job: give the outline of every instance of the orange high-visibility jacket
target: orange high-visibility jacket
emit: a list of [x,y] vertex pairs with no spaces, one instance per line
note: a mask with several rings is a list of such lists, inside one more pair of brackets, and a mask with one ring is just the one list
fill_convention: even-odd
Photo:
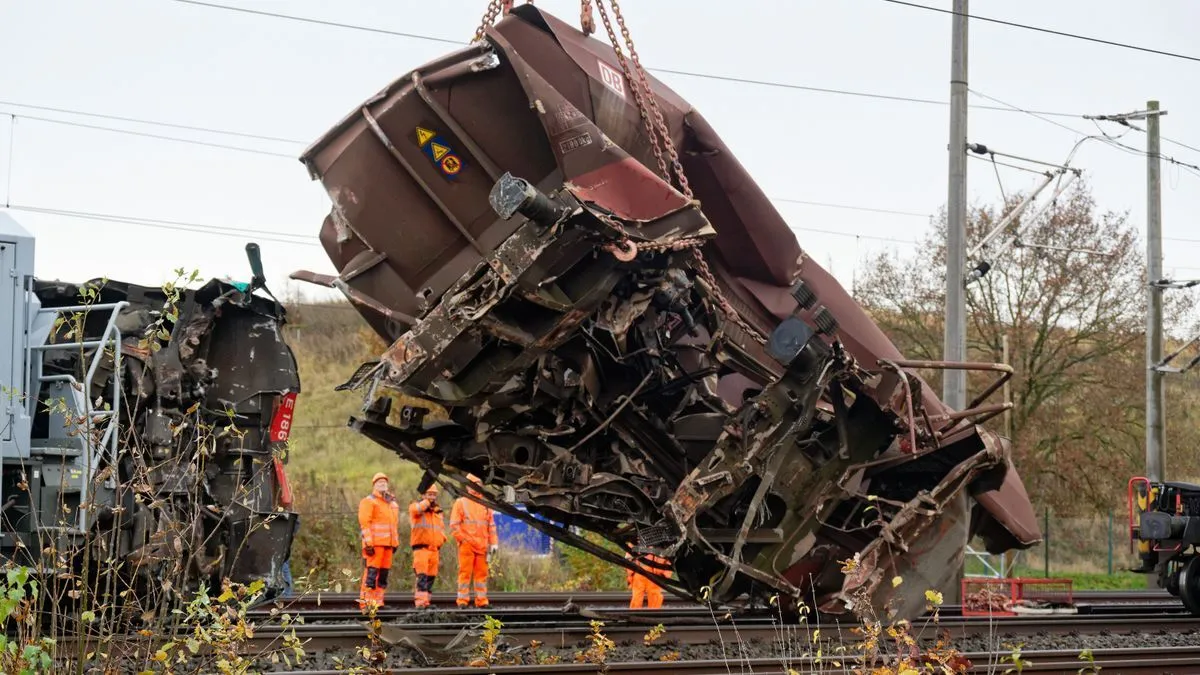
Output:
[[460,546],[468,546],[480,553],[485,552],[489,545],[498,545],[498,537],[492,509],[470,500],[465,497],[460,497],[453,504],[450,523],[451,532]]
[[399,546],[398,524],[399,520],[399,504],[393,498],[385,498],[373,492],[368,496],[361,500],[358,512],[363,547],[390,547],[395,548]]
[[444,513],[440,510],[426,509],[424,500],[418,500],[409,505],[409,512],[411,529],[410,538],[410,547],[424,546],[433,550],[438,550],[446,542],[446,535],[444,529]]
[[[662,557],[651,554],[642,556],[642,559],[635,560],[633,555],[626,551],[625,559],[630,560],[634,560],[636,567],[642,570],[668,578],[672,578],[672,573],[670,569],[663,570],[646,564],[650,562],[667,565],[669,561]],[[654,584],[649,578],[637,573],[633,570],[627,568],[626,573],[627,584],[632,585],[635,578],[635,576],[643,579],[648,583]]]

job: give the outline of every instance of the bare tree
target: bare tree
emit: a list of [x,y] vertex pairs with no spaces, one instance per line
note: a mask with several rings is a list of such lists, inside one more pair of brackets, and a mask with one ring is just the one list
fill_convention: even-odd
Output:
[[[1098,213],[1088,186],[1081,181],[1035,222],[1013,222],[1006,234],[1020,228],[1019,243],[991,261],[991,270],[968,289],[968,359],[1000,361],[1004,336],[1008,337],[1013,370],[1011,431],[1015,460],[1035,501],[1063,512],[1114,507],[1129,476],[1137,472],[1143,460],[1145,274],[1137,232],[1124,214]],[[855,295],[905,353],[915,358],[942,358],[946,224],[943,215],[915,253],[907,257],[885,254],[868,261]],[[999,208],[989,206],[973,209],[968,225],[967,242],[979,242],[1024,196],[1017,194]],[[1178,321],[1187,310],[1186,298],[1176,295],[1169,304],[1168,317]],[[937,373],[927,373],[932,386],[940,382]],[[977,391],[985,383],[973,380],[971,388]]]

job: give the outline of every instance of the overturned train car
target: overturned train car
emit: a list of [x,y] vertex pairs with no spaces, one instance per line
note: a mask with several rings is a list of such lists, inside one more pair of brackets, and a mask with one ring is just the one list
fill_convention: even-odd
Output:
[[[635,556],[654,552],[672,561],[674,575],[656,580],[676,593],[721,601],[782,595],[835,613],[867,603],[909,614],[924,607],[923,590],[952,587],[968,537],[978,533],[992,552],[1029,547],[1041,538],[1023,484],[1009,461],[1007,442],[978,424],[1004,407],[983,402],[1011,372],[1003,365],[908,362],[844,289],[804,252],[780,215],[703,118],[668,87],[648,78],[680,165],[670,183],[654,172],[659,160],[644,128],[636,88],[611,49],[534,6],[525,4],[485,31],[485,39],[415,69],[370,98],[304,153],[303,160],[334,202],[319,236],[339,275],[296,272],[293,277],[340,289],[391,347],[342,386],[365,391],[364,414],[350,425],[453,485],[473,471],[486,482],[483,499],[500,511],[523,518],[515,503],[564,527],[530,524],[624,566],[624,557],[572,534],[570,525],[597,533]],[[915,373],[919,368],[974,368],[994,371],[996,383],[964,411],[948,410]]]
[[63,573],[82,574],[90,597],[121,592],[104,601],[140,612],[161,607],[203,584],[214,590],[225,580],[246,584],[261,582],[269,596],[283,589],[282,567],[289,555],[296,522],[281,454],[300,384],[295,358],[281,335],[286,316],[281,305],[254,292],[259,276],[249,285],[212,280],[197,288],[153,288],[104,279],[78,284],[37,279],[32,272],[33,239],[0,212],[0,253],[8,253],[1,282],[12,282],[0,300],[12,301],[12,369],[2,374],[13,391],[27,392],[11,407],[2,446],[0,556],[45,570],[56,583],[44,585],[61,598],[79,596],[75,581]]

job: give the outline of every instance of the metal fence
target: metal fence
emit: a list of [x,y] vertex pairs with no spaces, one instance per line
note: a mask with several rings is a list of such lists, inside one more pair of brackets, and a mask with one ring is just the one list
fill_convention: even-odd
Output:
[[1128,513],[1113,511],[1106,515],[1088,518],[1068,517],[1057,517],[1047,508],[1040,515],[1043,542],[1025,551],[1020,551],[1008,556],[988,555],[979,540],[973,540],[964,564],[968,575],[993,576],[1053,577],[1091,575],[1117,577],[1138,565],[1137,555],[1131,550]]

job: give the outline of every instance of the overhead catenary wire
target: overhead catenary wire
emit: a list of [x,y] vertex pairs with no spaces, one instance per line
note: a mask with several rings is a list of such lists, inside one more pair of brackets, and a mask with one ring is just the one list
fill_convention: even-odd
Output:
[[0,106],[16,107],[42,111],[81,116],[132,123],[166,127],[184,130],[240,137],[257,140],[289,143],[302,145],[304,141],[274,136],[221,129],[205,126],[199,126],[153,120],[128,116],[84,111],[75,109],[17,102],[6,100],[0,100]]
[[[15,210],[23,210],[67,217],[88,218],[113,222],[127,222],[144,226],[160,225],[165,228],[220,236],[223,230],[234,229],[234,234],[225,233],[228,237],[240,234],[255,234],[257,230],[242,230],[220,226],[148,219],[119,215],[97,214],[44,207],[15,206],[11,204],[11,165],[13,154],[10,149],[9,156],[10,167],[8,173],[9,189],[6,193],[6,205]],[[148,134],[129,130],[16,114],[2,113],[11,115],[14,121],[10,136],[15,128],[15,120],[21,117],[97,130],[130,133],[159,140],[198,144],[213,148],[294,159],[291,155],[232,145],[206,142],[160,134]],[[925,219],[932,219],[932,214],[901,210],[780,197],[770,197],[772,201],[783,203],[875,213]],[[788,226],[793,230],[840,236],[854,237],[912,245],[916,241],[852,232],[844,232],[825,229],[799,226]],[[1079,131],[1050,120],[1044,120],[1081,136],[1087,136]],[[315,246],[320,244],[309,241],[286,240],[279,242]],[[1035,170],[1001,162],[996,163],[1002,165],[1035,173],[1042,173]],[[1137,154],[1144,155],[1141,151],[1118,143],[1120,149]],[[1200,243],[1200,240],[1165,237],[1166,240]],[[1012,109],[1037,116],[1038,114],[1004,103]],[[977,95],[1000,101],[980,92],[971,91]],[[225,132],[221,130],[210,130],[220,133],[229,133],[237,135],[241,132]],[[284,236],[303,236],[284,233],[277,233]],[[66,112],[78,112],[67,109],[57,109]],[[1185,167],[1196,167],[1183,163],[1178,163]],[[275,236],[268,232],[263,235],[268,237]],[[144,122],[129,117],[130,121]],[[277,241],[266,237],[265,241]],[[201,127],[194,130],[209,130]],[[10,148],[14,144],[10,139]],[[104,116],[115,118],[119,116]]]
[[245,147],[166,135],[92,124],[62,120],[24,114],[6,113],[13,117],[66,126],[117,133],[168,141],[190,144],[239,152],[284,158],[295,161],[295,156],[288,154],[249,148]]
[[[1146,156],[1146,151],[1126,145],[1102,132],[1100,136],[1089,134],[1046,117],[1034,111],[1026,110],[974,89],[969,89],[970,93],[1006,106],[1016,111],[1021,112],[1087,139],[1096,139],[1107,145],[1128,153],[1144,157]],[[1160,155],[1162,160],[1181,167],[1200,178],[1200,165],[1192,164],[1164,155]]]
[[[211,224],[139,217],[122,214],[116,214],[19,204],[12,204],[7,207],[11,210],[38,214],[134,225],[176,231],[195,232],[212,235],[239,238],[253,238],[280,243],[318,247],[319,243],[314,236],[245,227],[235,227]],[[868,239],[912,245],[917,241],[852,232],[797,226],[788,226],[792,230],[837,236]]]
[[29,213],[131,225],[157,229],[188,232],[243,239],[248,238],[286,244],[309,246],[321,246],[314,236],[266,230],[201,223],[149,218],[119,214],[102,213],[22,204],[9,204],[6,209]]
[[[433,36],[374,28],[360,25],[336,22],[194,0],[173,0],[181,3],[281,19],[384,34],[400,37],[427,40],[449,44],[463,44],[462,41]],[[164,126],[195,131],[246,137],[262,140],[303,144],[301,140],[266,135],[128,117],[0,100],[0,104],[137,123]],[[742,82],[747,84],[806,90],[818,92],[941,105],[949,105],[946,101],[831,89],[667,69],[650,69],[683,76]],[[295,159],[294,156],[262,150],[148,133],[44,118],[30,117],[48,122],[72,125],[103,130],[228,149],[236,151]],[[1082,132],[1048,118],[1055,117],[1084,119],[1082,114],[1027,110],[974,91],[978,95],[995,101],[1003,106],[972,106],[993,110],[1028,114],[1084,137]],[[929,214],[781,198],[773,198],[773,201],[927,218]],[[1189,149],[1196,150],[1187,144],[1163,138],[1168,141]],[[886,240],[890,239],[864,235],[868,238]],[[1123,149],[1140,152],[1125,145]],[[1181,162],[1182,167],[1196,167]],[[894,240],[901,243],[912,243],[906,240]]]
[[[648,71],[680,76],[774,88],[787,89],[819,93],[942,106],[949,106],[949,101],[911,96],[893,95],[782,82],[667,68],[647,67]],[[316,19],[297,15],[253,9],[197,0],[172,0],[176,2],[209,8],[250,14],[262,17],[301,22],[326,26],[457,45],[466,45],[465,41],[422,34],[397,31],[355,24]],[[1008,107],[985,105],[969,105],[973,109],[1000,112],[1029,112]],[[1082,119],[1083,114],[1049,111],[1031,111],[1043,116]],[[1164,138],[1162,139],[1200,152],[1181,143]]]
[[[192,144],[247,153],[291,159],[297,159],[293,155],[219,143],[212,143],[161,134],[149,134],[131,130],[72,122],[19,114],[0,113],[10,115],[15,121],[17,117],[96,130],[124,133],[147,137],[159,140]],[[894,215],[927,219],[932,214],[884,208],[872,207],[779,197],[768,197],[773,201],[793,204]],[[10,164],[13,155],[9,153]]]
[[[970,19],[1038,32],[1126,49],[1139,51],[1152,54],[1196,62],[1200,62],[1200,57],[1146,47],[1073,33],[967,13],[962,15]],[[961,13],[950,10],[921,4],[904,0],[882,0],[886,2],[945,14],[958,15]]]

